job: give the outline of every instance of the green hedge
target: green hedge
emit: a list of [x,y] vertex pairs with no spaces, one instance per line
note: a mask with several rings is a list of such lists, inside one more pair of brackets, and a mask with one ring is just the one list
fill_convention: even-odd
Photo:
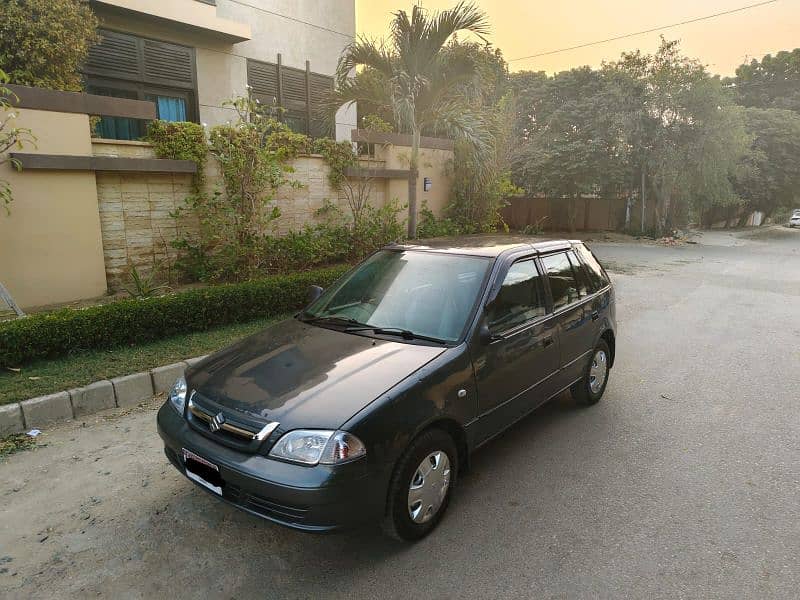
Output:
[[345,265],[330,268],[271,277],[243,283],[222,285],[146,299],[130,299],[83,309],[66,309],[7,322],[0,324],[0,367],[16,367],[38,358],[53,357],[89,349],[103,349],[135,344],[169,337],[177,334],[205,330],[223,325],[248,321],[279,314],[300,308],[304,305],[309,284],[328,286],[348,269]]

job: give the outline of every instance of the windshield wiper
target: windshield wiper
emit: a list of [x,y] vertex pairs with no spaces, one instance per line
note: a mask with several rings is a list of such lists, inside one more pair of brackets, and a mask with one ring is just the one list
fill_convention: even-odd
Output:
[[396,335],[408,340],[420,340],[443,344],[447,341],[442,339],[415,333],[407,329],[392,327],[385,327],[364,325],[360,326],[347,327],[344,331],[349,332],[372,331],[374,333],[381,335]]
[[364,326],[364,324],[350,317],[338,315],[328,315],[316,316],[305,318],[302,315],[297,318],[306,323],[316,324],[323,323],[329,323],[346,325],[351,326]]

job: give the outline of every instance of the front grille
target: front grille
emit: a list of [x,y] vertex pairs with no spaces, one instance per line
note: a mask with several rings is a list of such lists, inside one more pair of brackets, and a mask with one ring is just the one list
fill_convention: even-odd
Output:
[[188,402],[188,414],[190,422],[196,427],[206,433],[215,434],[223,438],[227,438],[240,444],[259,444],[269,437],[272,432],[278,427],[279,423],[266,421],[257,421],[253,418],[233,410],[225,408],[202,396],[193,389]]

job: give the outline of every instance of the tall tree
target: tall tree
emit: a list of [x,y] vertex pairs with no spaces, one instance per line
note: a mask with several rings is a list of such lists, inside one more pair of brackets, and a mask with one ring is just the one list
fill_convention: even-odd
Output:
[[516,89],[518,150],[515,162],[515,179],[530,192],[540,192],[565,199],[570,230],[574,232],[578,200],[582,195],[596,193],[615,194],[630,180],[629,144],[626,139],[625,123],[618,109],[622,100],[617,86],[611,85],[604,72],[584,67],[559,73],[549,78],[543,74],[524,72],[513,76],[512,81]]
[[[452,9],[429,14],[418,6],[414,6],[410,15],[402,9],[393,14],[389,39],[379,41],[360,38],[347,48],[340,59],[337,70],[338,87],[334,99],[339,105],[354,102],[369,104],[392,115],[399,130],[411,135],[408,233],[411,238],[416,237],[417,215],[417,187],[420,140],[423,131],[444,134],[466,139],[478,147],[487,147],[487,130],[481,115],[468,109],[453,92],[461,83],[474,77],[477,68],[473,57],[446,51],[447,42],[458,32],[467,31],[482,36],[488,34],[488,24],[485,15],[474,4],[461,1]],[[370,79],[351,77],[353,70],[359,67],[371,69]]]
[[11,83],[23,85],[70,91],[82,90],[79,68],[85,59],[91,46],[99,40],[97,31],[98,21],[88,4],[80,0],[3,0],[0,4],[0,67],[8,74]]
[[791,207],[800,195],[800,115],[789,110],[749,108],[745,110],[745,123],[753,139],[735,178],[735,189],[744,200],[749,211],[763,211],[768,218],[778,207]]
[[698,212],[711,205],[725,205],[737,201],[730,178],[747,147],[747,139],[742,118],[718,77],[712,77],[702,64],[681,54],[678,42],[663,40],[656,54],[644,55],[638,51],[624,54],[620,60],[606,66],[639,85],[633,88],[641,94],[641,112],[636,124],[635,146],[656,198],[656,231],[660,233],[686,219],[690,210]]
[[493,231],[503,222],[500,212],[504,199],[522,191],[511,183],[511,165],[513,154],[513,115],[515,111],[515,102],[510,92],[508,66],[500,50],[489,45],[476,42],[466,42],[453,38],[445,50],[461,60],[472,60],[476,66],[475,75],[457,86],[453,93],[455,100],[464,104],[467,111],[481,116],[486,132],[487,144],[483,147],[477,148],[466,140],[462,139],[455,144],[452,174],[453,181],[447,214],[462,232],[473,232]]
[[755,59],[738,67],[735,77],[726,79],[724,84],[734,90],[737,103],[747,107],[788,109],[800,113],[800,47],[790,51],[781,51],[774,55],[768,54],[759,61]]

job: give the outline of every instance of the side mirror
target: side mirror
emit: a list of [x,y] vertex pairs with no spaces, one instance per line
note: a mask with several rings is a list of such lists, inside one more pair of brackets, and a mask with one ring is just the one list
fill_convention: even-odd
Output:
[[495,336],[491,332],[485,319],[481,323],[479,328],[478,335],[479,340],[482,345],[489,345],[493,340],[494,342]]
[[307,294],[307,300],[309,304],[315,301],[321,296],[323,292],[323,288],[319,286],[315,285],[311,285],[308,289]]
[[491,332],[488,325],[488,313],[491,308],[493,300],[485,305],[484,311],[478,331],[478,336],[479,342],[483,345],[488,345],[499,340],[504,339],[504,336]]

